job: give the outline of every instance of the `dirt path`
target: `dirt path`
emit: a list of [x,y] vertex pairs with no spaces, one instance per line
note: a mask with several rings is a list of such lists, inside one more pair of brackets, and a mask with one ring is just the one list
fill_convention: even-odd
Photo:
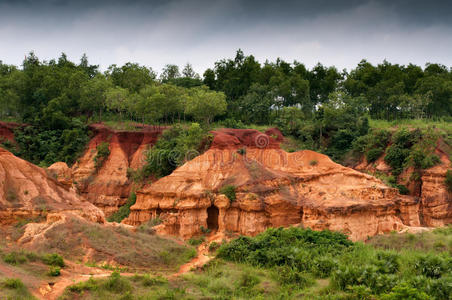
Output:
[[211,242],[221,242],[224,238],[224,233],[213,233],[207,237],[207,240],[197,247],[197,256],[195,257],[189,262],[181,266],[178,272],[168,277],[176,277],[189,272],[194,269],[201,267],[210,261],[214,257],[209,255],[209,246]]

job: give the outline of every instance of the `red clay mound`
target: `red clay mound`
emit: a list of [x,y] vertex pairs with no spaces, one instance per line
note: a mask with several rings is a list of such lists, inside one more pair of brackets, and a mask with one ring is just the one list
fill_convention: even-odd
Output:
[[18,127],[22,126],[21,124],[12,122],[0,122],[0,143],[5,140],[7,140],[11,142],[15,142],[14,135],[14,130]]
[[[84,154],[72,168],[73,178],[82,194],[92,203],[98,207],[102,208],[107,215],[111,214],[127,201],[131,188],[132,184],[127,175],[128,169],[132,169],[136,170],[144,165],[144,154],[146,150],[156,143],[157,139],[166,128],[139,124],[135,125],[137,130],[113,130],[101,123],[90,124],[90,128],[94,135],[90,141]],[[109,142],[110,155],[105,160],[101,167],[96,170],[94,162],[94,158],[97,153],[97,146],[103,142]]]
[[279,149],[279,143],[282,139],[281,140],[282,134],[276,129],[272,129],[269,131],[270,135],[261,132],[257,130],[251,129],[221,129],[216,131],[212,131],[214,138],[210,149],[233,149],[242,147],[246,147],[264,149]]
[[0,223],[7,224],[21,218],[27,218],[40,215],[45,217],[48,213],[61,212],[70,212],[75,213],[93,221],[103,222],[104,216],[100,210],[89,203],[84,201],[72,190],[66,187],[53,178],[49,176],[45,170],[15,156],[11,153],[1,148],[0,149]]

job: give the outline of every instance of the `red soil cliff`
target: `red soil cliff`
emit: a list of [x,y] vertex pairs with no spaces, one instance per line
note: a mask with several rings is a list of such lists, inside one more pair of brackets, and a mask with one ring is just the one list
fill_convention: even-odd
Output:
[[[144,163],[144,152],[155,143],[158,137],[165,128],[164,127],[142,126],[135,131],[114,131],[102,124],[92,124],[89,128],[93,131],[94,136],[90,141],[86,151],[83,155],[72,168],[72,174],[74,182],[78,187],[81,193],[89,201],[103,210],[108,215],[115,211],[126,202],[132,185],[128,178],[127,174],[128,168],[135,169],[142,167]],[[94,158],[97,153],[96,147],[103,142],[109,142],[110,155],[105,160],[99,169],[95,169]]]
[[17,157],[0,147],[0,224],[5,224],[12,223],[20,219],[30,218],[40,216],[45,216],[52,213],[69,212],[79,215],[91,221],[100,222],[104,222],[104,214],[96,207],[80,198],[74,191],[69,189],[47,174],[45,170]]
[[[175,170],[172,174],[159,180],[137,192],[137,202],[131,209],[131,215],[123,222],[133,225],[137,225],[157,216],[164,220],[159,232],[177,235],[187,238],[201,233],[202,227],[225,232],[229,231],[247,235],[255,235],[269,227],[288,226],[294,224],[301,224],[316,229],[342,230],[355,240],[362,239],[379,233],[402,229],[408,225],[419,226],[418,203],[414,198],[399,195],[397,190],[388,187],[376,178],[342,166],[335,163],[326,156],[312,151],[303,151],[288,153],[280,149],[278,143],[282,136],[273,130],[267,135],[255,130],[241,130],[225,129],[215,132],[211,149]],[[221,188],[227,185],[235,186],[236,200],[232,201],[220,192]]]
[[[447,153],[441,149],[447,148],[441,139],[437,141],[435,153],[440,159],[440,163],[430,168],[423,170],[416,170],[412,167],[407,168],[398,177],[398,183],[405,185],[408,189],[410,195],[420,199],[420,219],[421,225],[430,227],[443,226],[448,224],[452,224],[452,194],[447,188],[445,184],[446,175],[447,171],[451,169],[451,162]],[[358,170],[371,173],[380,172],[390,176],[391,168],[384,161],[384,154],[374,163],[368,163],[365,158],[354,168]],[[415,173],[421,175],[413,176]]]

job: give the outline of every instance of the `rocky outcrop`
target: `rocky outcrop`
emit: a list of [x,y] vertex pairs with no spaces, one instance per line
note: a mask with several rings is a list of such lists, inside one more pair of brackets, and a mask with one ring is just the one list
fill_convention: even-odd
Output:
[[[78,188],[82,195],[89,201],[104,211],[106,215],[110,215],[126,202],[131,190],[132,183],[128,177],[128,169],[136,170],[144,165],[144,152],[155,143],[158,137],[165,128],[152,126],[141,125],[132,131],[118,131],[112,130],[102,124],[91,124],[90,128],[94,135],[82,157],[76,162],[72,168],[72,176],[74,183]],[[96,168],[94,160],[97,153],[97,146],[106,141],[109,145],[110,155],[106,158],[100,167]]]
[[[452,194],[447,188],[445,184],[446,175],[447,171],[452,169],[451,160],[450,162],[448,151],[442,150],[449,147],[440,139],[437,143],[434,153],[440,158],[440,162],[436,165],[425,170],[417,169],[411,166],[406,168],[397,178],[397,183],[405,186],[411,196],[415,197],[420,199],[419,208],[420,222],[422,226],[437,227],[452,224]],[[388,176],[391,175],[391,167],[384,162],[384,154],[373,163],[368,163],[365,158],[353,168],[357,170],[373,174],[378,172]]]
[[[327,229],[344,231],[354,240],[364,239],[373,235],[394,230],[399,230],[407,226],[419,226],[418,209],[418,202],[415,198],[399,195],[396,189],[390,188],[374,177],[337,164],[326,156],[312,151],[303,151],[288,153],[279,148],[278,140],[280,136],[274,132],[267,134],[254,130],[243,130],[226,129],[215,132],[211,149],[176,169],[173,173],[138,191],[136,204],[131,208],[131,215],[123,222],[133,225],[137,225],[158,216],[163,220],[163,225],[158,228],[160,233],[179,235],[186,238],[202,233],[207,228],[224,232],[228,231],[246,235],[255,235],[267,228],[300,224],[316,229]],[[229,192],[229,199],[223,193],[226,186],[235,193],[235,199]]]
[[443,226],[448,224],[452,224],[452,193],[446,188],[445,181],[447,171],[452,169],[451,163],[448,156],[437,149],[437,153],[441,159],[441,163],[422,172],[421,181],[422,184],[421,189],[421,212],[422,210],[421,219],[423,225],[430,226]]
[[70,213],[79,215],[89,220],[97,222],[104,222],[104,214],[96,207],[80,198],[77,194],[66,186],[58,182],[53,176],[49,176],[47,172],[43,169],[17,157],[0,147],[0,224],[5,224],[12,223],[19,219],[25,219],[57,213]]

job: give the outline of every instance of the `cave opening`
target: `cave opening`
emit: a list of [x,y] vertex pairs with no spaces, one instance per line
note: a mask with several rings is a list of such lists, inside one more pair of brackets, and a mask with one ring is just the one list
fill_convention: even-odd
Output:
[[160,216],[161,212],[162,214],[162,210],[159,206],[156,210],[156,217]]
[[215,206],[211,205],[207,210],[207,225],[208,229],[212,230],[218,230],[218,225],[219,209]]

